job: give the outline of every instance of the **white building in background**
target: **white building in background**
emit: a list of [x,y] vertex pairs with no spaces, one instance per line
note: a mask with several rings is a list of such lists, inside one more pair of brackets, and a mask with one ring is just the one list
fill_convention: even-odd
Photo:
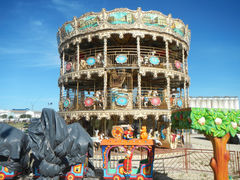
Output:
[[[31,119],[29,118],[21,118],[21,115],[30,115],[31,118],[40,118],[41,116],[41,111],[34,111],[27,108],[23,109],[19,109],[5,110],[0,110],[0,122],[11,121],[28,121]],[[2,118],[1,119],[2,115],[7,115],[7,118]],[[9,119],[10,116],[14,118]]]
[[237,96],[233,96],[231,97],[227,96],[219,97],[221,96],[205,97],[200,96],[198,97],[190,97],[189,100],[190,107],[207,108],[213,108],[230,109],[239,109],[239,98]]

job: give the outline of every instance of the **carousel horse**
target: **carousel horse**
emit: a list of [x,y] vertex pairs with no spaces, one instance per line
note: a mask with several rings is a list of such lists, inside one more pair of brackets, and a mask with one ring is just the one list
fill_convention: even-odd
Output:
[[86,69],[87,68],[87,64],[85,60],[81,59],[80,63],[81,69]]
[[148,56],[144,56],[144,64],[147,65],[149,60],[148,61]]
[[102,53],[98,53],[96,57],[96,63],[100,64],[104,64],[104,61]]
[[152,135],[153,129],[151,128],[148,134],[148,139],[153,139],[154,137]]
[[102,100],[102,95],[101,91],[96,91],[95,98],[95,104],[100,107],[102,107],[102,106],[103,100],[102,102],[103,98]]
[[152,92],[152,96],[154,97],[158,96],[158,92],[156,90]]

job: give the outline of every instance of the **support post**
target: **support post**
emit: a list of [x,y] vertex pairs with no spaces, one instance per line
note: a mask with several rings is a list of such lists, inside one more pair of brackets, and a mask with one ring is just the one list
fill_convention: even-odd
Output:
[[65,52],[63,51],[62,64],[62,75],[64,75],[65,71]]
[[187,102],[186,98],[187,100],[186,93],[186,82],[184,78],[184,109],[186,106]]
[[166,96],[168,109],[169,111],[171,109],[170,104],[170,78],[171,77],[167,76],[167,98]]
[[183,70],[184,75],[186,73],[185,62],[185,56],[184,51],[185,53],[184,48],[182,48],[182,56]]
[[141,61],[140,48],[140,38],[138,35],[136,41],[137,39],[137,53],[138,63],[138,67],[142,66],[141,65]]
[[107,104],[107,73],[105,70],[104,75],[104,97],[103,108],[105,111]]
[[140,110],[141,108],[141,76],[139,72],[138,74],[138,106]]
[[79,58],[80,54],[80,46],[78,41],[77,46],[77,71],[79,71],[80,67],[80,56]]
[[107,37],[104,37],[104,68],[108,67],[107,66]]
[[165,42],[165,49],[166,57],[166,61],[167,69],[169,69],[169,44],[167,40]]
[[185,73],[188,73],[188,62],[186,57],[185,60]]

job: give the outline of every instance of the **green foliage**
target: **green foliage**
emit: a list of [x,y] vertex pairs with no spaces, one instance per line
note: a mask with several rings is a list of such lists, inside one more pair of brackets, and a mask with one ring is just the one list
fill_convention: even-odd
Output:
[[2,116],[1,114],[1,118],[7,118],[7,114],[3,114]]
[[22,114],[21,113],[20,118],[31,118],[31,115],[27,114]]
[[194,108],[190,109],[184,109],[173,113],[172,116],[172,128],[187,129],[191,128],[194,129],[199,130],[205,134],[208,135],[215,137],[222,137],[229,133],[232,135],[230,136],[235,136],[238,130],[239,132],[240,130],[240,110],[235,110],[217,109],[197,108]]

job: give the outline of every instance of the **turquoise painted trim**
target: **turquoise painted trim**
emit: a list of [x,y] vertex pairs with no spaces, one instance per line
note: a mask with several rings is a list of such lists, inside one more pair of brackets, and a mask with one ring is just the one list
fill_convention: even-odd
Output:
[[151,56],[149,59],[150,63],[154,65],[158,65],[160,62],[159,58],[155,56]]
[[66,26],[65,24],[65,31],[67,34],[71,33],[74,29],[71,24],[67,24]]

